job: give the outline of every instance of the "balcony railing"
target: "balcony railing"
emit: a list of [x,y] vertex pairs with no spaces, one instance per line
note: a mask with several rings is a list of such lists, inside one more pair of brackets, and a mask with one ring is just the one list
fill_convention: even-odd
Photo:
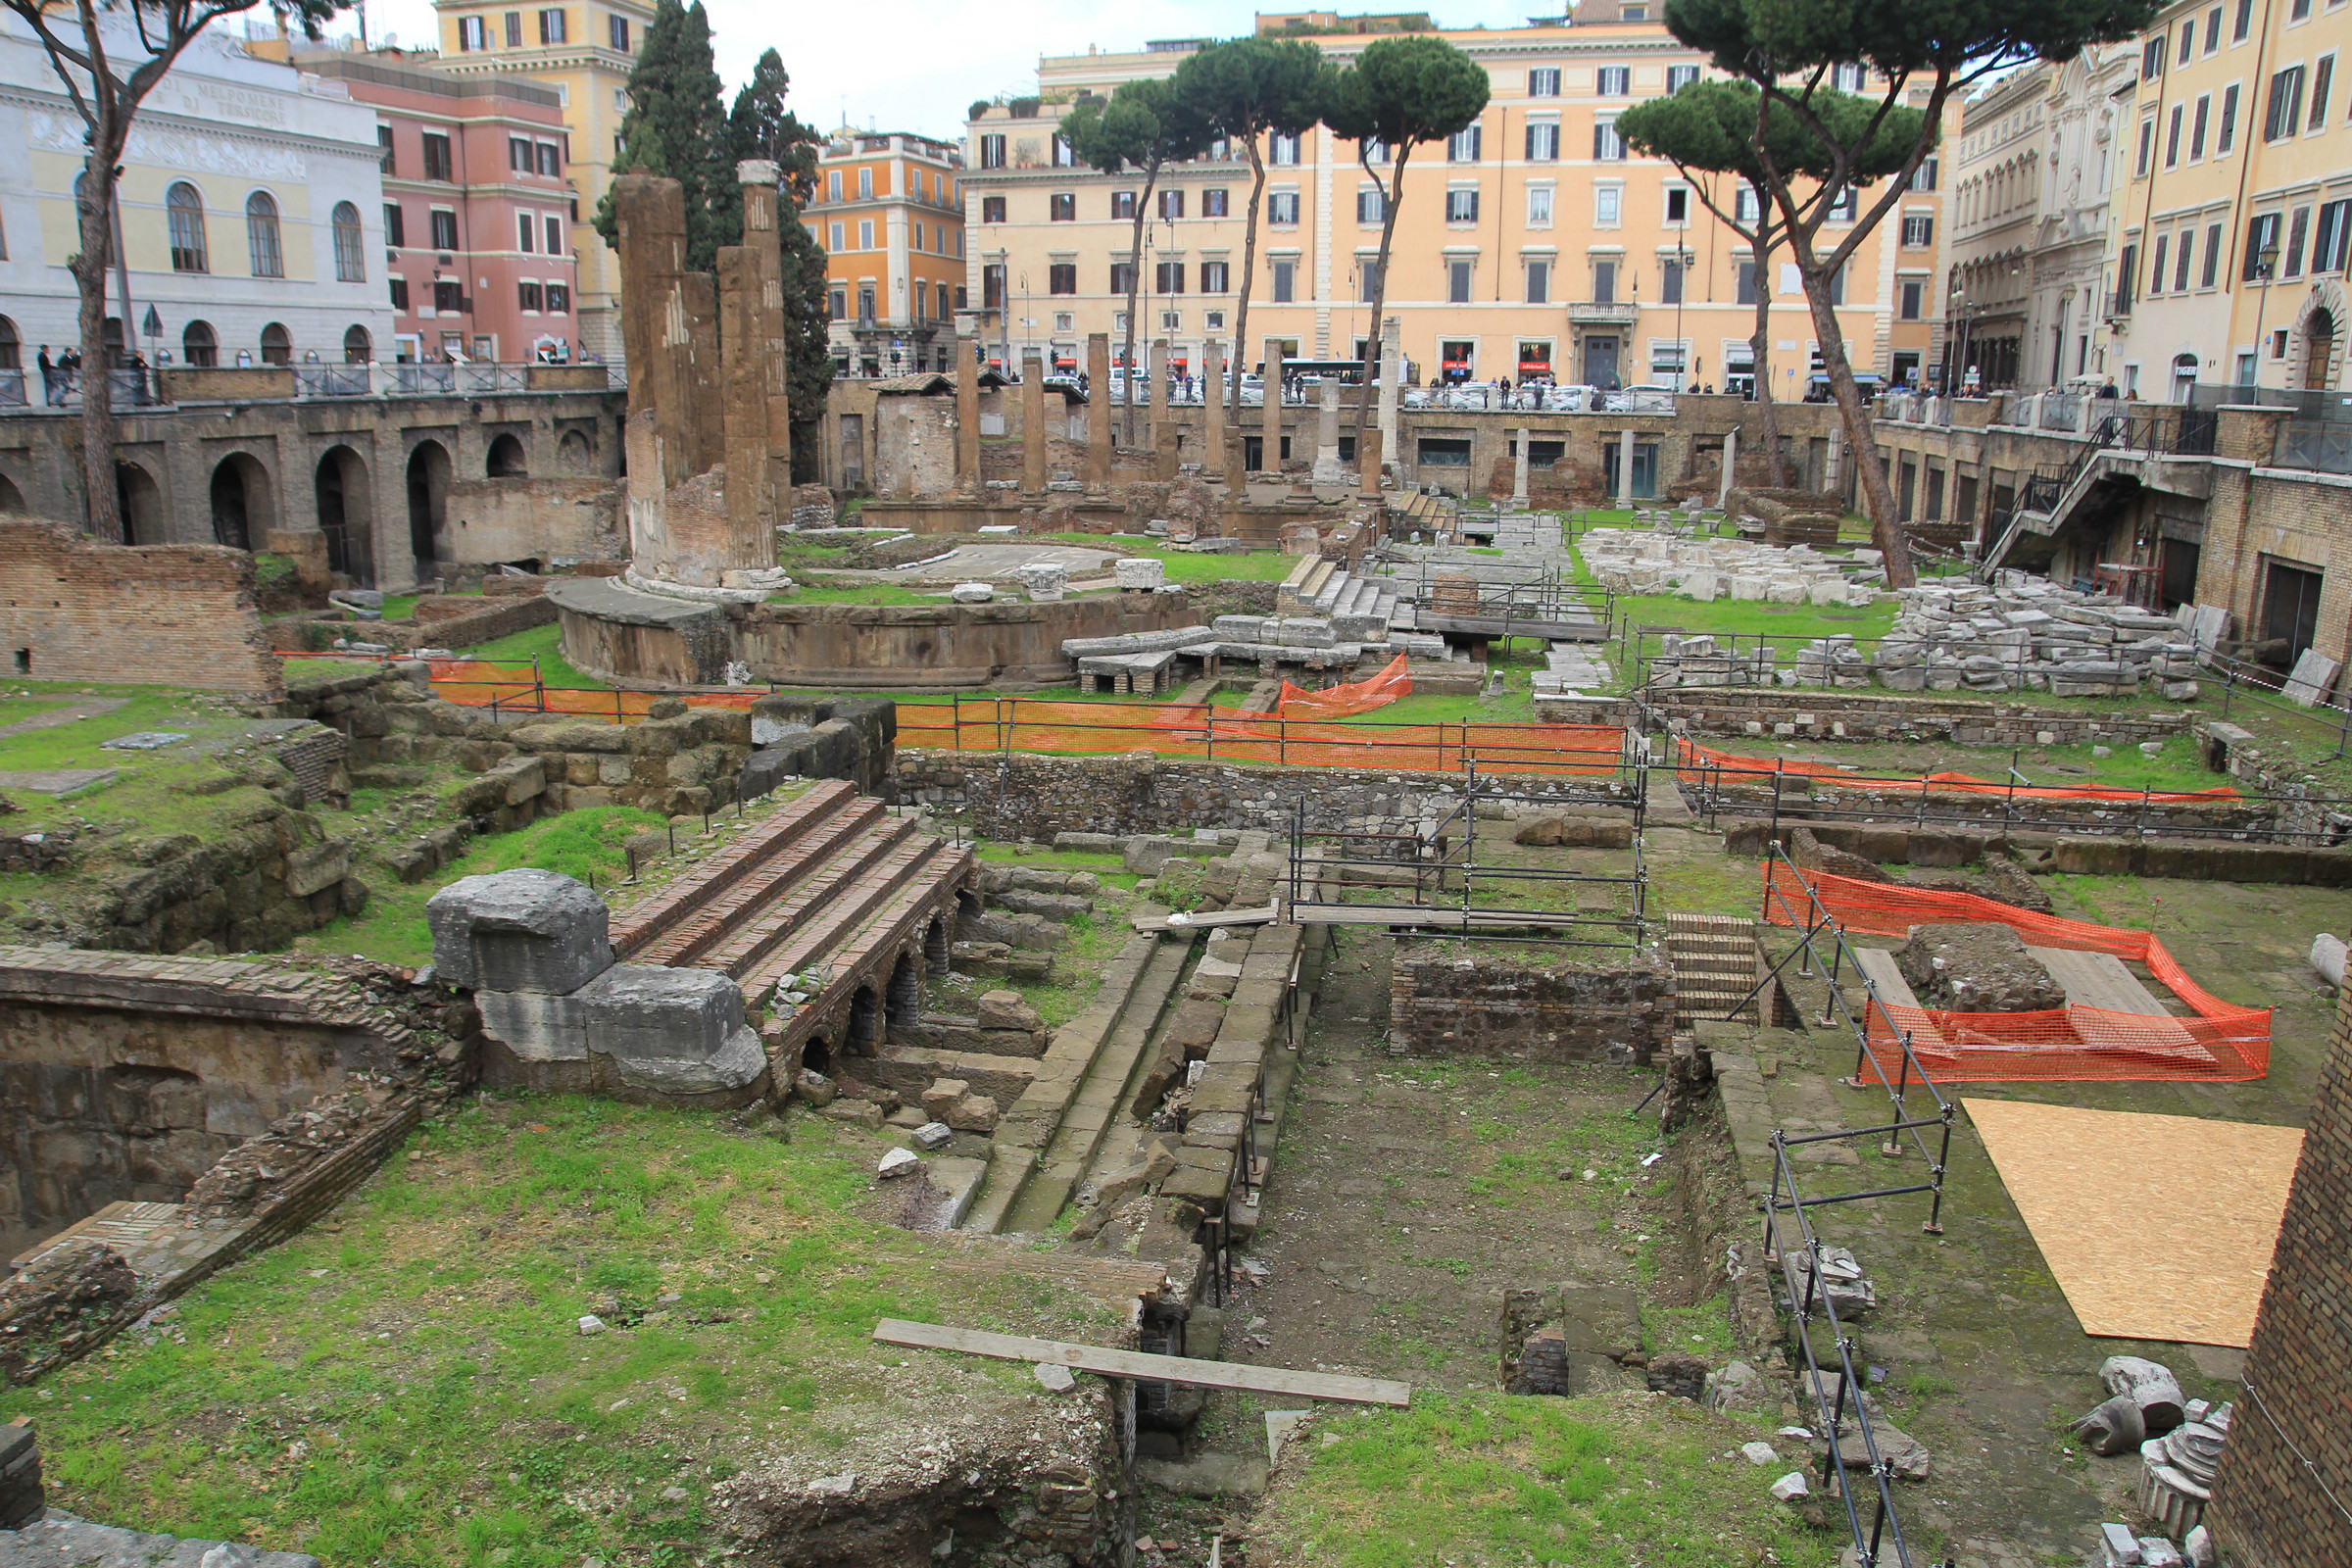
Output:
[[2352,474],[2352,421],[2304,417],[2283,420],[2275,433],[2273,466],[2329,473]]
[[300,367],[295,368],[296,396],[301,397],[346,398],[368,396],[371,390],[368,366],[337,366]]
[[[169,408],[183,403],[203,403],[489,395],[533,392],[589,392],[625,391],[626,371],[614,365],[391,363],[216,368],[169,367],[161,369],[116,368],[107,373],[116,409]],[[0,411],[31,407],[27,371],[0,368]],[[78,407],[86,376],[54,372],[44,406],[54,408]]]
[[28,402],[26,390],[26,372],[21,369],[0,369],[0,406],[26,406]]
[[1640,306],[1632,302],[1590,301],[1569,303],[1567,310],[1571,322],[1582,324],[1631,324],[1638,318]]

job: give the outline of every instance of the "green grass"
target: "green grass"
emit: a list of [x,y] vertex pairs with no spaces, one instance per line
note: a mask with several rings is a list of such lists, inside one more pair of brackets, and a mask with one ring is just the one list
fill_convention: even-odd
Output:
[[1243,554],[1210,554],[1177,549],[1134,536],[1107,537],[1100,535],[1072,533],[1043,536],[1058,542],[1099,549],[1113,548],[1131,556],[1155,558],[1164,562],[1167,581],[1183,583],[1204,583],[1230,580],[1282,582],[1300,559],[1276,552],[1250,552]]
[[798,586],[790,593],[771,596],[768,603],[785,606],[840,604],[860,604],[880,606],[939,605],[948,602],[946,589],[924,595],[895,582],[864,582],[823,583],[812,581]]
[[[1620,622],[1630,627],[1663,626],[1695,633],[1740,634],[1743,639],[1759,635],[1774,639],[1785,664],[1793,658],[1791,650],[1805,640],[1846,633],[1859,640],[1883,638],[1892,626],[1898,606],[1891,601],[1852,608],[1767,604],[1759,601],[1718,600],[1706,603],[1668,596],[1621,596],[1614,602]],[[1654,638],[1644,639],[1644,650],[1654,655],[1658,648]]]
[[295,950],[360,955],[396,964],[416,965],[430,961],[432,946],[423,907],[435,891],[460,877],[521,868],[550,869],[605,888],[626,875],[626,844],[634,834],[661,828],[665,819],[657,813],[627,807],[597,807],[554,816],[514,832],[474,837],[460,859],[421,882],[402,885],[373,867],[370,902],[359,916],[344,916],[296,942]]
[[1461,1568],[1536,1564],[1580,1568],[1716,1568],[1775,1561],[1784,1568],[1809,1568],[1836,1560],[1833,1538],[1812,1534],[1766,1491],[1769,1478],[1732,1451],[1766,1429],[1745,1419],[1709,1413],[1687,1401],[1622,1395],[1566,1399],[1483,1393],[1450,1396],[1423,1393],[1406,1411],[1361,1412],[1317,1419],[1298,1474],[1270,1498],[1266,1515],[1282,1561],[1348,1568],[1403,1568],[1442,1563]]
[[542,682],[552,687],[608,690],[612,683],[586,675],[569,664],[561,655],[561,624],[553,624],[525,630],[464,650],[466,659],[490,662],[529,664],[536,658]]
[[[650,1566],[694,1560],[663,1543],[710,1540],[710,1491],[739,1469],[839,1452],[880,1414],[918,1432],[928,1408],[1022,1399],[1029,1368],[879,1348],[867,1338],[877,1317],[897,1316],[1087,1340],[1115,1331],[1104,1310],[1036,1276],[933,1273],[950,1250],[882,1222],[868,1207],[872,1140],[798,1115],[791,1144],[728,1130],[710,1114],[554,1097],[487,1098],[411,1141],[427,1158],[394,1160],[320,1226],[235,1265],[183,1297],[160,1333],[126,1335],[100,1356],[0,1396],[0,1415],[37,1418],[52,1505],[123,1526],[314,1552],[337,1568],[572,1568],[585,1556]],[[617,1297],[623,1330],[583,1338],[573,1321]]]

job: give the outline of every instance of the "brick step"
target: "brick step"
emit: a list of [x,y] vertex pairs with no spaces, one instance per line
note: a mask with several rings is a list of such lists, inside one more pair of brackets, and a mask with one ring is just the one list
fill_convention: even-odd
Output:
[[[904,922],[936,895],[942,883],[961,877],[973,861],[970,849],[928,837],[916,842],[914,858],[892,877],[887,892],[860,901],[864,907],[839,924],[827,923],[823,944],[804,949],[796,942],[786,963],[763,967],[753,979],[741,981],[749,1005],[762,1005],[775,995],[779,977],[823,956],[830,977],[792,1016],[781,1042],[783,1058],[795,1060],[818,1019],[833,1016],[837,1006],[863,985],[886,989],[890,976],[869,973],[865,961],[878,950],[892,945]],[[1008,1072],[1034,1071],[1030,1058],[1004,1058]],[[840,1059],[847,1042],[836,1042],[836,1060]]]
[[893,819],[900,831],[881,857],[868,857],[861,870],[843,873],[850,885],[836,890],[803,919],[794,919],[790,931],[778,931],[763,955],[731,971],[742,986],[749,1005],[764,1005],[783,977],[809,968],[821,957],[830,958],[837,973],[825,994],[841,983],[842,958],[874,917],[909,891],[927,893],[933,881],[918,874],[935,852],[951,849],[943,841],[914,835],[906,819]]
[[696,914],[716,895],[857,797],[853,784],[829,779],[817,783],[653,894],[612,926],[611,941],[616,955],[626,960],[666,961],[641,958],[641,952],[678,922]]
[[745,922],[810,874],[821,874],[830,861],[862,834],[884,821],[887,810],[878,799],[853,798],[741,876],[644,950],[638,960],[675,966],[705,962],[706,956],[743,931]]
[[1190,934],[1160,945],[1080,1083],[1042,1159],[1010,1208],[1004,1228],[1018,1232],[1041,1232],[1049,1228],[1096,1161],[1106,1134],[1132,1098],[1141,1071],[1165,1026],[1168,1005],[1190,957]]
[[1003,1229],[1014,1202],[1059,1126],[1061,1115],[1143,978],[1163,938],[1146,932],[1133,938],[1103,966],[1103,978],[1090,1007],[1054,1031],[1032,1087],[1002,1116],[996,1135],[997,1151],[980,1194],[965,1219],[963,1229],[992,1233]]
[[789,891],[741,918],[723,942],[709,949],[699,960],[701,966],[720,969],[740,979],[813,919],[831,915],[834,902],[916,836],[908,819],[883,817],[871,822]]
[[[1679,1025],[1721,1017],[1753,989],[1761,972],[1754,921],[1745,917],[1694,914],[1669,914],[1667,952],[1676,973],[1676,1020]],[[1742,1011],[1752,1016],[1756,1005],[1751,1001]]]

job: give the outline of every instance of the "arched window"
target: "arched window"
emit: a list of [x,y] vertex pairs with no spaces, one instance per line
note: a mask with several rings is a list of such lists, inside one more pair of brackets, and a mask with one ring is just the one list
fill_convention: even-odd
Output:
[[21,336],[19,330],[12,319],[0,315],[0,369],[22,370]]
[[278,209],[272,197],[267,191],[256,191],[247,199],[246,212],[252,276],[282,277],[284,273]]
[[349,327],[344,337],[344,351],[346,363],[352,365],[367,365],[371,357],[371,337],[363,325],[355,324]]
[[183,363],[190,368],[213,368],[218,366],[218,340],[215,332],[208,322],[201,320],[191,320],[183,330]]
[[290,334],[282,324],[272,322],[264,327],[260,336],[260,342],[263,362],[268,365],[288,366],[292,364],[292,348]]
[[349,282],[366,281],[366,275],[361,221],[357,207],[349,202],[340,202],[332,209],[331,221],[337,279]]
[[172,265],[174,271],[203,273],[210,271],[202,199],[193,185],[183,181],[170,186],[166,198]]

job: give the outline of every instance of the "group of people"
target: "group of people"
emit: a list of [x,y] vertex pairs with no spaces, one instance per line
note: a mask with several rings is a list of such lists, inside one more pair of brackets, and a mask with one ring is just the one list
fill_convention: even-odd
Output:
[[78,349],[69,348],[53,362],[48,345],[42,344],[39,350],[36,361],[42,383],[45,406],[62,407],[77,385],[83,357]]

